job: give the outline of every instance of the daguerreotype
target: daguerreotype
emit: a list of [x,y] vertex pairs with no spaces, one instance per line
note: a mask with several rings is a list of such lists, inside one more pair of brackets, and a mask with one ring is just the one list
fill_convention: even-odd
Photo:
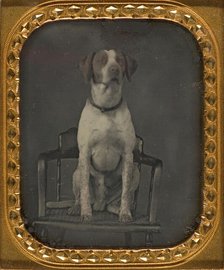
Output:
[[118,2],[38,1],[11,1],[2,2],[1,32],[2,54],[1,94],[2,114],[2,186],[1,268],[8,269],[84,268],[148,269],[152,267],[209,268],[223,268],[221,211],[222,111],[221,75],[223,39],[220,31],[223,18],[224,4],[220,1],[188,1]]

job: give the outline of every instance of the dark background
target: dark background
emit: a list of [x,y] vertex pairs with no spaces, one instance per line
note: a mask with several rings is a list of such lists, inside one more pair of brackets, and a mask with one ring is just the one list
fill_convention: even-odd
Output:
[[48,24],[36,30],[24,45],[21,55],[21,108],[21,163],[23,216],[29,221],[35,220],[37,213],[37,160],[40,153],[57,148],[57,135],[73,126],[77,126],[81,111],[89,94],[89,85],[86,85],[78,68],[78,62],[85,56],[91,52],[103,49],[119,49],[136,59],[138,63],[138,68],[131,83],[125,82],[124,89],[124,95],[127,100],[137,134],[144,138],[145,146],[145,152],[151,155],[162,159],[164,166],[159,196],[158,219],[161,225],[161,233],[154,236],[153,246],[164,246],[176,244],[189,235],[189,231],[200,213],[201,202],[200,197],[202,158],[201,153],[202,141],[201,108],[203,91],[202,78],[203,72],[200,51],[192,34],[180,26],[175,24],[161,21],[131,20],[106,20],[86,21],[61,21]]

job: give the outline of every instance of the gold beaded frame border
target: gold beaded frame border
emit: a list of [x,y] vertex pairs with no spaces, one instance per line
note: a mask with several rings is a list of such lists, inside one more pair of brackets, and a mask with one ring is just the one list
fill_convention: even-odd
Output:
[[[34,8],[21,19],[11,32],[4,49],[4,67],[3,74],[5,114],[5,133],[6,137],[5,146],[6,151],[5,162],[5,193],[6,207],[5,211],[9,229],[19,249],[30,258],[42,264],[54,267],[70,268],[76,266],[98,267],[103,265],[105,267],[123,266],[148,267],[166,267],[183,263],[189,260],[205,247],[214,234],[220,219],[219,207],[220,201],[220,110],[219,68],[218,49],[214,36],[205,22],[195,13],[187,7],[175,2],[125,3],[96,3],[59,1],[45,3]],[[95,249],[91,250],[85,249],[57,249],[46,246],[39,242],[26,231],[20,212],[20,162],[19,158],[20,150],[20,132],[19,123],[20,119],[19,106],[20,97],[19,84],[20,77],[19,70],[20,53],[23,45],[33,31],[46,23],[62,20],[91,19],[149,19],[170,21],[178,24],[189,30],[198,42],[203,56],[204,70],[204,96],[203,135],[204,145],[203,154],[204,158],[203,183],[203,207],[200,224],[191,237],[184,242],[173,247],[152,249]]]

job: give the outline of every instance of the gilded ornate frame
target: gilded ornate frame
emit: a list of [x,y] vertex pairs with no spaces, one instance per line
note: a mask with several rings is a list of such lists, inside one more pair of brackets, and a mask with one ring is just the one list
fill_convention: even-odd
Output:
[[[220,263],[222,259],[218,249],[221,245],[220,240],[222,234],[221,213],[222,209],[221,204],[221,159],[222,155],[221,142],[222,125],[221,120],[222,106],[221,102],[222,98],[221,88],[222,82],[221,74],[220,49],[222,45],[222,41],[208,24],[195,9],[173,1],[155,1],[147,2],[143,1],[133,2],[116,1],[110,2],[65,1],[45,2],[37,6],[24,8],[24,14],[16,17],[20,18],[10,31],[2,49],[3,56],[2,73],[2,93],[3,115],[2,124],[3,130],[2,134],[3,138],[2,143],[3,151],[1,159],[3,165],[1,186],[4,192],[3,209],[1,233],[1,246],[3,243],[9,252],[11,245],[16,245],[19,250],[13,251],[17,256],[20,252],[26,256],[19,264],[24,265],[29,259],[45,266],[50,266],[56,268],[72,268],[76,267],[86,269],[91,267],[96,269],[112,267],[119,269],[126,267],[137,269],[173,267],[187,263],[188,267],[195,267],[200,260],[203,269],[203,257],[205,261],[206,249],[212,246],[216,248],[217,254],[212,256]],[[97,19],[101,18],[112,19],[123,18],[164,20],[174,22],[184,27],[194,35],[203,53],[204,73],[204,88],[205,92],[204,99],[204,147],[203,151],[204,161],[203,186],[203,210],[201,216],[201,222],[198,228],[188,240],[175,246],[167,248],[145,249],[124,249],[120,250],[108,249],[89,250],[85,249],[56,249],[45,246],[32,237],[26,230],[20,214],[20,163],[19,159],[20,139],[19,123],[20,119],[19,106],[20,97],[19,86],[19,70],[20,52],[24,43],[33,31],[44,24],[58,20]],[[0,260],[6,260],[7,256],[3,251]],[[4,237],[3,230],[8,230]],[[6,35],[4,31],[2,41]],[[8,238],[11,242],[6,244]]]

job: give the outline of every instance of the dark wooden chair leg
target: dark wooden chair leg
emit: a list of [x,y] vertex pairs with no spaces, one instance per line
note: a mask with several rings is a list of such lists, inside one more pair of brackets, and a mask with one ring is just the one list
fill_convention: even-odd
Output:
[[125,246],[130,247],[131,245],[132,240],[131,233],[132,232],[125,232]]
[[58,203],[60,201],[61,189],[61,159],[58,158],[57,161],[57,179],[56,194],[57,192],[56,197]]
[[46,204],[46,194],[47,176],[47,163],[45,159],[40,157],[38,161],[38,205],[39,203],[38,212],[38,216],[41,217],[45,216]]
[[148,231],[147,233],[146,231],[145,237],[145,241],[146,247],[150,247],[152,245],[153,241],[153,233]]
[[162,169],[162,163],[161,161],[157,161],[157,164],[152,168],[151,177],[150,187],[149,194],[149,204],[148,208],[149,218],[149,223],[152,224],[156,224],[156,217],[158,201],[159,181],[161,177]]

